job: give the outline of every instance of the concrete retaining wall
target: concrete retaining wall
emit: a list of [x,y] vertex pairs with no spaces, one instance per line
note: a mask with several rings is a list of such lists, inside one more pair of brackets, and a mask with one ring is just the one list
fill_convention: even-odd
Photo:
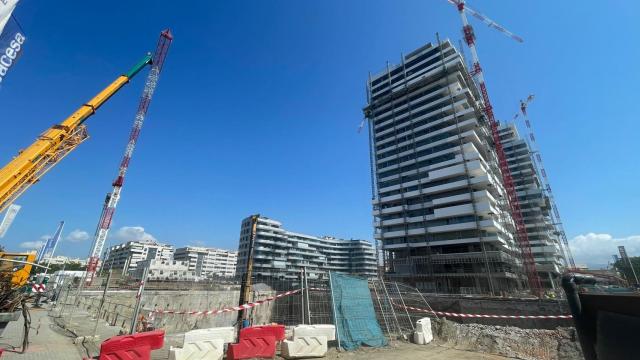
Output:
[[[435,311],[440,311],[460,313],[499,315],[565,315],[571,313],[565,300],[505,299],[498,298],[460,297],[425,295],[425,298]],[[493,319],[471,318],[450,318],[449,320],[461,323],[475,323],[489,325],[514,326],[526,329],[547,329],[551,330],[561,327],[570,327],[574,326],[572,319]]]
[[435,336],[438,343],[443,346],[456,349],[480,352],[527,360],[584,360],[577,338],[577,335],[574,328],[559,328],[555,330],[525,329],[514,327],[508,327],[473,324],[461,324],[442,319],[432,321]]
[[[196,311],[220,309],[237,305],[239,297],[239,290],[219,291],[206,291],[202,290],[192,291],[179,291],[153,290],[144,292],[141,314],[147,317],[152,309],[157,309]],[[214,315],[194,315],[156,314],[153,324],[156,328],[162,328],[168,333],[181,333],[195,329],[228,326],[233,326],[237,318],[237,312],[230,312]],[[135,297],[136,291],[113,291],[108,293],[100,316],[112,325],[123,326],[126,330],[130,326],[135,304]],[[266,324],[270,322],[272,303],[267,303],[253,308],[252,316],[255,324]],[[82,308],[87,309],[91,312],[96,312],[102,292],[83,292],[80,304]]]

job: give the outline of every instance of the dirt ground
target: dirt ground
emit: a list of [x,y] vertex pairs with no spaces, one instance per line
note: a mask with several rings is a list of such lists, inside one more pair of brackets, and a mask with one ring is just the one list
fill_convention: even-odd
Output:
[[335,348],[330,349],[325,359],[364,360],[385,360],[389,359],[398,360],[413,360],[417,359],[424,360],[449,360],[453,359],[460,360],[503,360],[512,358],[453,349],[431,344],[427,345],[418,345],[398,341],[384,348],[362,348],[358,350],[349,352],[337,352]]

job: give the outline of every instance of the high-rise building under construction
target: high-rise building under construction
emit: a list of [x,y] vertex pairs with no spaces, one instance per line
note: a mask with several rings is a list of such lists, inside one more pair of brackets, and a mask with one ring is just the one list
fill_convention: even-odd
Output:
[[549,289],[554,289],[559,287],[560,276],[568,264],[560,236],[561,234],[555,223],[552,214],[552,202],[545,189],[534,160],[532,150],[525,140],[521,138],[515,124],[505,124],[498,129],[511,172],[518,197],[533,257],[536,263],[536,268],[543,287]]
[[498,294],[513,292],[523,288],[526,282],[521,253],[515,238],[514,222],[510,215],[492,136],[480,103],[481,96],[464,64],[462,56],[448,40],[438,44],[428,44],[402,57],[400,65],[387,65],[385,70],[368,78],[368,103],[363,112],[369,121],[375,237],[380,246],[387,276],[413,285],[425,291]]

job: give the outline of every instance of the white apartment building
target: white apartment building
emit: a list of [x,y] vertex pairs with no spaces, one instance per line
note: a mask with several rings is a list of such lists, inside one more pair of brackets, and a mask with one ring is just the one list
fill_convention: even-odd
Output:
[[499,132],[516,190],[532,253],[543,288],[554,289],[559,286],[559,279],[566,265],[564,250],[560,237],[560,233],[556,226],[552,217],[552,208],[550,199],[547,195],[534,161],[532,152],[526,141],[520,137],[514,124],[500,126]]
[[429,43],[402,57],[399,64],[389,65],[381,72],[368,78],[368,103],[363,112],[369,122],[369,135],[371,155],[375,238],[381,245],[387,276],[427,291],[458,293],[489,293],[496,294],[513,292],[523,288],[526,280],[523,272],[520,251],[515,239],[514,223],[509,212],[490,127],[480,104],[481,96],[459,53],[447,39],[440,44]]
[[231,277],[235,276],[237,260],[237,252],[222,249],[199,247],[183,247],[175,250],[174,256],[174,260],[185,261],[188,265],[189,270],[194,271],[197,277],[206,278],[214,276]]
[[187,262],[181,261],[158,259],[151,259],[138,262],[138,265],[135,270],[132,270],[132,277],[136,279],[142,279],[144,273],[145,267],[149,267],[147,278],[148,281],[196,281],[199,279],[194,270],[190,270]]
[[156,259],[166,261],[173,260],[174,249],[172,245],[166,245],[153,242],[146,242],[131,241],[116,245],[109,248],[103,265],[106,269],[116,269],[121,270],[122,274],[132,273],[137,269],[139,262],[143,261]]
[[[254,243],[253,268],[253,274],[257,277],[267,277],[283,279],[299,279],[302,268],[306,268],[308,279],[326,279],[329,271],[334,271],[370,277],[375,277],[377,273],[375,250],[371,244],[364,240],[346,240],[329,237],[320,237],[293,232],[284,229],[281,222],[260,215],[257,219],[256,234]],[[249,252],[252,223],[252,216],[242,220],[238,254],[238,263],[236,273],[241,276],[245,273]]]

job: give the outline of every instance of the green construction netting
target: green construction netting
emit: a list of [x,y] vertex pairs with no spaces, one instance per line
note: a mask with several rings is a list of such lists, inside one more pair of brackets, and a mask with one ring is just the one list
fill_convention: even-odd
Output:
[[387,340],[383,334],[377,319],[367,280],[342,274],[331,272],[331,284],[332,298],[334,302],[335,324],[339,342],[341,347],[347,350],[353,350],[359,348],[362,344],[374,347],[381,347],[387,345]]

